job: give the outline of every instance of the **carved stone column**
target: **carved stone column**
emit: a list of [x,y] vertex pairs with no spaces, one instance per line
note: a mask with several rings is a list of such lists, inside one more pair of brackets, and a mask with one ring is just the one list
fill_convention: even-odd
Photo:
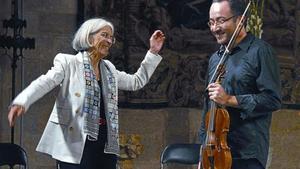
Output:
[[295,10],[295,23],[296,21],[295,26],[296,26],[295,31],[295,35],[294,50],[295,58],[298,62],[299,65],[300,61],[300,0],[297,0],[297,2]]
[[[153,32],[152,27],[152,21],[156,21],[156,18],[153,17],[147,18],[148,14],[151,16],[157,12],[150,10],[157,7],[154,1],[129,0],[126,0],[125,23],[125,27],[126,31],[124,44],[126,52],[127,72],[133,73],[139,68],[140,64],[149,48],[149,38]],[[127,103],[134,105],[143,105],[143,106],[156,104],[158,105],[162,104],[167,105],[167,100],[164,88],[165,89],[167,85],[163,86],[167,82],[165,76],[168,76],[168,71],[165,59],[155,71],[148,84],[140,90],[132,92],[127,92]],[[153,28],[157,30],[157,27]]]
[[295,11],[295,32],[294,49],[294,54],[295,60],[296,62],[294,71],[295,71],[295,86],[291,96],[293,101],[298,104],[300,103],[300,0],[297,0]]
[[103,10],[103,0],[85,0],[84,2],[83,0],[85,10],[84,11],[84,18],[85,20],[91,18],[91,17],[95,17],[100,15],[104,12],[100,12]]

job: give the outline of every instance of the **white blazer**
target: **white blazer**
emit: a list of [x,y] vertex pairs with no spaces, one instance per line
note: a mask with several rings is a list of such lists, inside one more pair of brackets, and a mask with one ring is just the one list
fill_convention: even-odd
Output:
[[[86,135],[83,131],[83,121],[84,123],[82,112],[85,94],[85,82],[83,74],[84,70],[83,65],[83,59],[82,54],[87,55],[87,52],[80,52],[76,55],[64,54],[57,54],[54,60],[54,66],[45,74],[36,79],[15,98],[12,104],[21,105],[25,107],[25,111],[36,101],[57,86],[60,85],[60,90],[45,129],[36,150],[50,155],[55,159],[66,162],[78,164],[81,160],[86,139]],[[110,61],[104,60],[116,79],[116,85],[118,89],[125,90],[137,90],[143,87],[149,80],[154,71],[162,59],[161,56],[147,52],[145,57],[136,73],[131,75],[122,71],[118,71]],[[111,140],[106,146],[106,153],[119,154],[119,144],[118,140]],[[104,95],[104,104],[107,104],[107,99]]]

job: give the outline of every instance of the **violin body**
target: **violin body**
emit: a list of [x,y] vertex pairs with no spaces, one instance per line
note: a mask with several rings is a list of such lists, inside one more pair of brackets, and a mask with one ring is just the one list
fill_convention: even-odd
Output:
[[[226,109],[221,108],[217,108],[213,111],[207,113],[206,118],[205,125],[206,123],[207,134],[206,143],[202,148],[202,168],[205,169],[231,169],[232,162],[232,158],[231,154],[230,149],[227,144],[227,133],[229,132],[229,128],[230,120],[229,114]],[[213,130],[212,129],[209,123],[209,122],[213,113],[214,120],[213,125],[214,123]]]

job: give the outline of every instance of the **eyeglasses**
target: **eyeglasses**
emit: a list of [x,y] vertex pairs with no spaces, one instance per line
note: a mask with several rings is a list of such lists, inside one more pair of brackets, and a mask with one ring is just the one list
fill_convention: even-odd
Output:
[[111,41],[113,45],[116,41],[116,40],[114,36],[110,36],[107,32],[104,32],[100,33],[100,36],[103,38],[111,40]]
[[227,21],[228,21],[236,16],[237,15],[234,15],[228,18],[221,17],[216,19],[217,20],[211,20],[207,23],[209,27],[215,26],[213,25],[219,26],[223,24]]

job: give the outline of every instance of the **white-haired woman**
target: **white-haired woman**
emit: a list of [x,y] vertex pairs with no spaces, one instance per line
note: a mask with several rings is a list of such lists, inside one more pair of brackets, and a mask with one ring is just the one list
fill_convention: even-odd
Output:
[[26,112],[29,106],[57,86],[61,84],[59,92],[49,119],[40,141],[37,147],[37,151],[48,154],[58,161],[60,169],[115,169],[119,150],[119,140],[118,109],[117,105],[118,99],[118,89],[125,90],[137,90],[143,87],[148,81],[162,58],[158,53],[161,49],[163,45],[165,37],[163,33],[159,30],[155,31],[150,38],[150,47],[146,55],[139,68],[135,74],[129,74],[117,70],[113,64],[109,61],[104,59],[108,54],[110,48],[115,41],[114,34],[114,26],[108,21],[101,18],[92,18],[83,23],[76,33],[73,42],[73,47],[78,53],[74,55],[58,53],[54,60],[54,65],[46,74],[41,76],[35,80],[15,98],[11,105],[8,117],[10,126],[14,126],[15,119]]

